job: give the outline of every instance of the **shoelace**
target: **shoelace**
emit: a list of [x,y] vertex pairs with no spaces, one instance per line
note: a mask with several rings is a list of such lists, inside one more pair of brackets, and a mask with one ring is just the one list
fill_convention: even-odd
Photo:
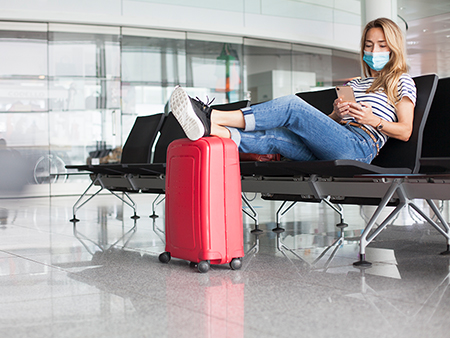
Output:
[[214,102],[215,98],[214,98],[211,100],[210,101],[208,96],[206,96],[207,100],[207,101],[206,105],[202,100],[197,97],[196,96],[196,100],[200,103],[205,107],[209,108],[210,105]]

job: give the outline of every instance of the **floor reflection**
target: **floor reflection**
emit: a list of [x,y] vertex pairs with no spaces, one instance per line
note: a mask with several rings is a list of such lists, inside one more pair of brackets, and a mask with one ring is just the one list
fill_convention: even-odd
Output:
[[[304,336],[358,337],[375,335],[385,337],[445,337],[450,329],[447,315],[450,310],[450,257],[439,255],[445,245],[441,235],[426,224],[410,222],[410,214],[402,215],[367,248],[367,255],[374,264],[369,269],[357,269],[352,264],[358,256],[358,240],[364,224],[359,208],[350,209],[346,216],[350,227],[339,229],[336,225],[340,220],[333,211],[319,206],[304,206],[300,202],[281,224],[286,231],[277,234],[271,231],[275,226],[273,214],[279,206],[257,200],[261,234],[252,233],[254,222],[250,218],[244,222],[244,244],[246,253],[241,270],[231,270],[228,265],[213,265],[207,273],[201,274],[186,261],[173,258],[170,264],[159,263],[158,256],[164,249],[164,202],[157,206],[160,217],[142,217],[136,221],[129,217],[133,211],[113,196],[99,196],[80,211],[82,222],[68,223],[74,198],[3,201],[2,207],[8,210],[8,221],[0,236],[0,335],[9,337],[56,336],[60,337],[91,336],[127,337],[132,336],[183,337],[293,337],[300,333]],[[152,196],[136,196],[141,215],[150,215]]]
[[122,236],[111,243],[108,242],[107,233],[106,229],[102,228],[101,235],[99,240],[95,240],[91,239],[87,236],[77,230],[76,224],[74,221],[73,230],[73,234],[89,253],[93,256],[98,252],[92,252],[91,246],[86,243],[90,243],[100,250],[101,253],[106,252],[111,249],[117,247],[121,243],[121,247],[125,248],[137,230],[137,222],[138,221],[134,220],[134,224],[132,228],[124,232]]
[[[176,337],[180,331],[189,332],[201,332],[201,337],[244,337],[244,300],[245,280],[237,274],[199,274],[185,262],[178,260],[173,269],[167,269],[168,266],[158,263],[154,256],[124,249],[118,249],[111,247],[107,250],[94,252],[89,268],[68,274],[69,278],[91,285],[109,294],[113,294],[129,300],[136,312],[145,314],[150,304],[163,301],[165,308],[164,312],[167,319],[167,333],[169,337]],[[200,312],[203,316],[203,321],[189,320],[191,316],[188,311]],[[110,298],[101,298],[101,302],[107,302],[99,308],[110,308]],[[152,271],[152,264],[156,264],[164,271],[158,272]]]

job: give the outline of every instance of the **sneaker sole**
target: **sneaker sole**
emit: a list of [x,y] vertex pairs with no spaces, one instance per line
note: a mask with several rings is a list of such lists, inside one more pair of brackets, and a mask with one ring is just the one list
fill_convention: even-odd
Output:
[[174,91],[171,96],[170,103],[171,108],[173,114],[181,126],[186,135],[190,140],[194,141],[204,136],[205,130],[203,124],[194,111],[192,107],[191,101],[184,89],[180,87],[176,87]]

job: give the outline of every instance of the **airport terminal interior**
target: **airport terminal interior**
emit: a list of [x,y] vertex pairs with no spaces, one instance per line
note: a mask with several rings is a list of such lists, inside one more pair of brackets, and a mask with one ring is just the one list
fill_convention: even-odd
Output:
[[[154,193],[130,193],[138,217],[123,193],[104,190],[75,210],[74,205],[91,183],[90,172],[67,169],[66,165],[119,163],[122,149],[137,117],[169,112],[168,101],[175,85],[181,84],[189,94],[218,104],[249,100],[254,104],[292,93],[325,90],[360,76],[359,39],[364,11],[375,3],[393,11],[405,32],[410,75],[438,74],[439,78],[450,78],[450,4],[447,0],[417,1],[342,0],[338,1],[276,1],[234,0],[226,2],[137,0],[43,1],[20,0],[9,3],[0,0],[0,152],[11,151],[21,160],[14,164],[0,156],[0,337],[447,337],[450,330],[450,255],[439,254],[447,250],[447,240],[412,208],[406,206],[367,248],[366,259],[374,264],[367,268],[352,265],[359,257],[359,239],[376,206],[342,205],[345,227],[340,227],[341,217],[326,203],[296,203],[279,221],[284,232],[274,232],[281,201],[264,200],[260,193],[245,193],[245,197],[258,214],[260,233],[251,232],[255,227],[248,204],[243,204],[243,239],[245,255],[240,269],[211,264],[209,272],[199,273],[197,265],[174,257],[165,265],[158,258],[165,250],[165,198]],[[434,201],[446,221],[450,221],[450,207],[447,200]],[[417,199],[416,204],[436,221],[426,202]]]

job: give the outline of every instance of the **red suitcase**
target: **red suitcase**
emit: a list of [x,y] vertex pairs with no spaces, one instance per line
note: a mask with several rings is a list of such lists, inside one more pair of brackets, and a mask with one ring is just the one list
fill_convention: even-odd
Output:
[[166,263],[173,257],[187,260],[198,264],[198,271],[203,272],[209,271],[210,264],[223,264],[230,263],[231,269],[239,269],[242,264],[241,259],[244,255],[243,244],[243,230],[240,171],[238,150],[236,144],[232,140],[215,137],[205,137],[195,141],[184,139],[175,140],[169,145],[167,153],[166,182],[166,200],[165,221],[166,251],[159,256],[160,261]]

